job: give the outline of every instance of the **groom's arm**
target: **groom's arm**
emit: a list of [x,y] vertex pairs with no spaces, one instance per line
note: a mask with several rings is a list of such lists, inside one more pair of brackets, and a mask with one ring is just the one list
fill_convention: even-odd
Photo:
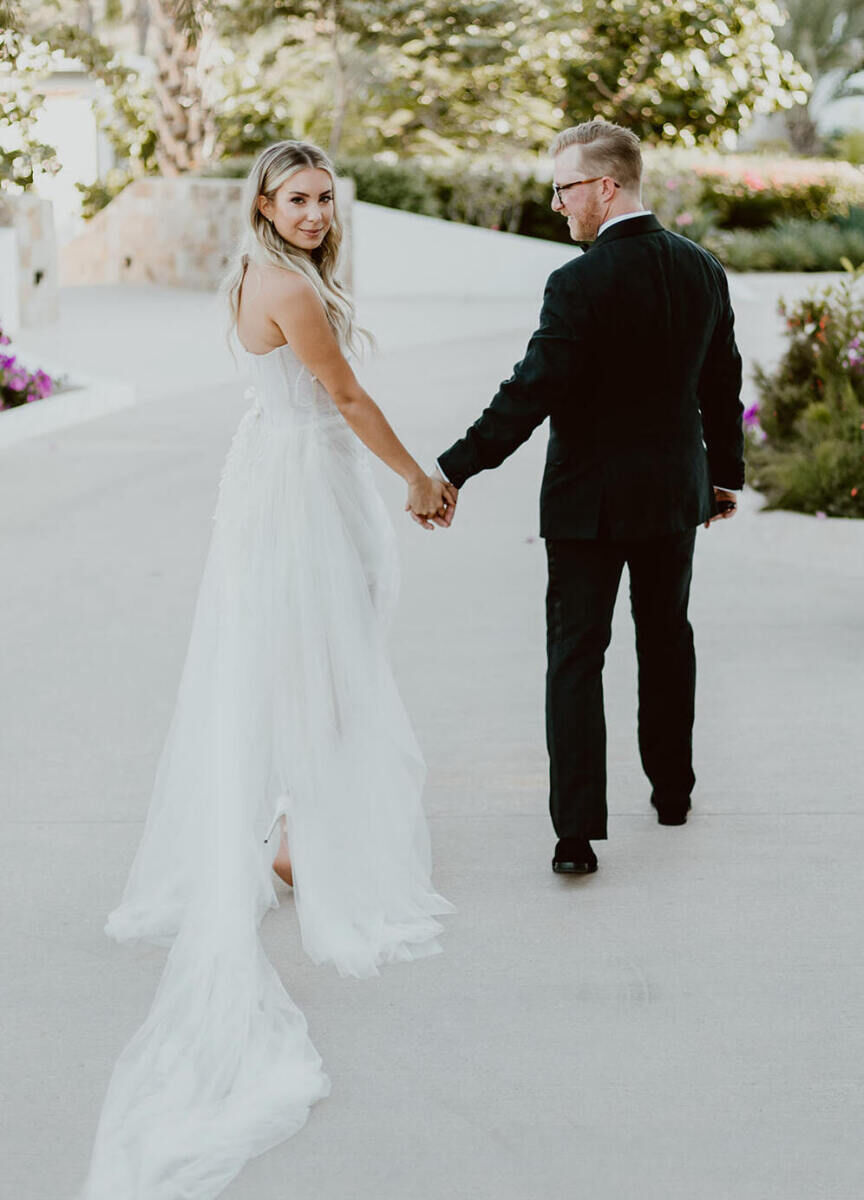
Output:
[[547,282],[538,328],[532,336],[524,357],[514,368],[512,376],[501,384],[493,400],[460,440],[438,457],[439,468],[452,485],[460,489],[466,480],[480,471],[497,467],[524,442],[563,397],[572,392],[581,343],[578,333],[581,302],[562,276],[572,277],[571,264],[551,274]]
[[740,400],[742,377],[742,361],[736,342],[734,330],[734,317],[725,271],[717,264],[721,287],[722,309],[700,376],[699,397],[705,443],[707,450],[712,482],[715,486],[732,491],[740,489],[744,482],[743,433],[743,406]]

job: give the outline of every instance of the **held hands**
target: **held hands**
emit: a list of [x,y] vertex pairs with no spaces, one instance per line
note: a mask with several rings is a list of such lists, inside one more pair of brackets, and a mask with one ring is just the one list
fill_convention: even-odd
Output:
[[718,513],[705,522],[704,528],[708,529],[714,521],[728,519],[734,517],[737,510],[737,501],[735,493],[727,491],[721,488],[713,487],[715,499],[720,509]]
[[437,474],[431,475],[423,475],[410,483],[405,509],[411,516],[413,520],[426,529],[433,530],[435,525],[445,528],[451,525],[457,501],[458,491]]

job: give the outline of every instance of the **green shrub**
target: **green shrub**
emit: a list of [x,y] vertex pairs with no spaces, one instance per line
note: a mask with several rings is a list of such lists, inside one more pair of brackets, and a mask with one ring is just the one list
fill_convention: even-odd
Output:
[[427,177],[434,186],[441,213],[446,219],[515,233],[521,222],[525,200],[533,178],[511,168],[486,164],[472,164],[466,168],[460,164],[455,170],[451,162],[431,164],[427,169]]
[[701,242],[714,222],[714,210],[706,199],[704,186],[700,178],[688,165],[679,153],[658,151],[646,153],[644,160],[642,195],[645,206],[653,211],[665,227]]
[[443,216],[443,206],[436,184],[429,171],[416,161],[392,162],[374,158],[344,158],[336,164],[339,173],[354,179],[357,200],[431,216]]
[[201,169],[200,176],[207,178],[246,178],[257,156],[247,155],[237,155],[213,163]]
[[89,184],[76,183],[75,187],[82,194],[81,209],[82,218],[89,220],[110,203],[135,177],[132,172],[127,171],[117,168],[111,168],[104,177]]
[[831,149],[838,159],[842,160],[855,165],[864,165],[864,130],[850,130],[836,135],[832,142]]
[[818,180],[785,182],[772,181],[750,173],[737,177],[710,171],[696,171],[703,187],[702,202],[712,209],[717,227],[724,229],[758,229],[765,228],[782,219],[806,219],[819,220],[844,213],[848,207],[842,195],[831,182]]
[[744,416],[748,431],[748,474],[752,484],[767,495],[768,507],[847,517],[864,517],[864,300],[861,287],[864,271],[853,271],[845,281],[790,307],[780,302],[790,344],[774,372],[758,368],[755,376],[760,399]]
[[[844,256],[855,264],[864,262],[864,173],[844,162],[694,153],[690,151],[645,148],[642,199],[666,227],[708,247],[729,268],[745,271],[837,271]],[[336,168],[354,180],[358,200],[557,242],[571,244],[566,221],[551,209],[551,179],[536,176],[536,162],[479,162],[461,157],[403,159],[358,156],[341,158]],[[227,177],[245,177],[253,161],[251,157],[233,157],[214,165],[205,174]]]
[[849,218],[835,221],[787,220],[778,221],[773,227],[761,230],[708,230],[701,239],[702,243],[730,269],[744,271],[835,271],[841,269],[842,258],[847,258],[856,266],[864,262],[864,227],[860,210],[851,210]]
[[826,160],[757,158],[750,156],[728,156],[723,158],[694,159],[690,168],[702,184],[701,205],[712,212],[715,224],[722,229],[763,229],[782,220],[806,219],[821,220],[845,216],[852,204],[864,204],[864,174],[848,164]]

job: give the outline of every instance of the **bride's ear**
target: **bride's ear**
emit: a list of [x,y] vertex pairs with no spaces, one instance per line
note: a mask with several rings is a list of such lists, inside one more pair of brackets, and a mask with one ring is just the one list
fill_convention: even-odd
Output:
[[271,220],[272,200],[263,194],[259,194],[257,201],[258,210],[265,219]]

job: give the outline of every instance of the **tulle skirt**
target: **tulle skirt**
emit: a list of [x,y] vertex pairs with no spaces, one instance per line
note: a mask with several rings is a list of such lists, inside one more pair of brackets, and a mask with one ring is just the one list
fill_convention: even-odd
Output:
[[212,1200],[249,1159],[297,1131],[329,1085],[303,1019],[264,952],[258,930],[265,911],[279,905],[272,866],[284,817],[295,881],[293,894],[304,949],[315,963],[331,963],[341,975],[370,976],[384,963],[414,959],[438,952],[439,915],[453,909],[430,885],[430,843],[421,801],[425,767],[391,672],[385,637],[399,583],[393,529],[372,479],[367,452],[339,415],[288,424],[255,405],[242,419],[222,472],[211,540],[173,716],[160,761],[142,838],[119,906],[109,916],[105,931],[119,941],[144,940],[171,948],[151,1011],[115,1066],[99,1122],[91,1167],[79,1200]]

